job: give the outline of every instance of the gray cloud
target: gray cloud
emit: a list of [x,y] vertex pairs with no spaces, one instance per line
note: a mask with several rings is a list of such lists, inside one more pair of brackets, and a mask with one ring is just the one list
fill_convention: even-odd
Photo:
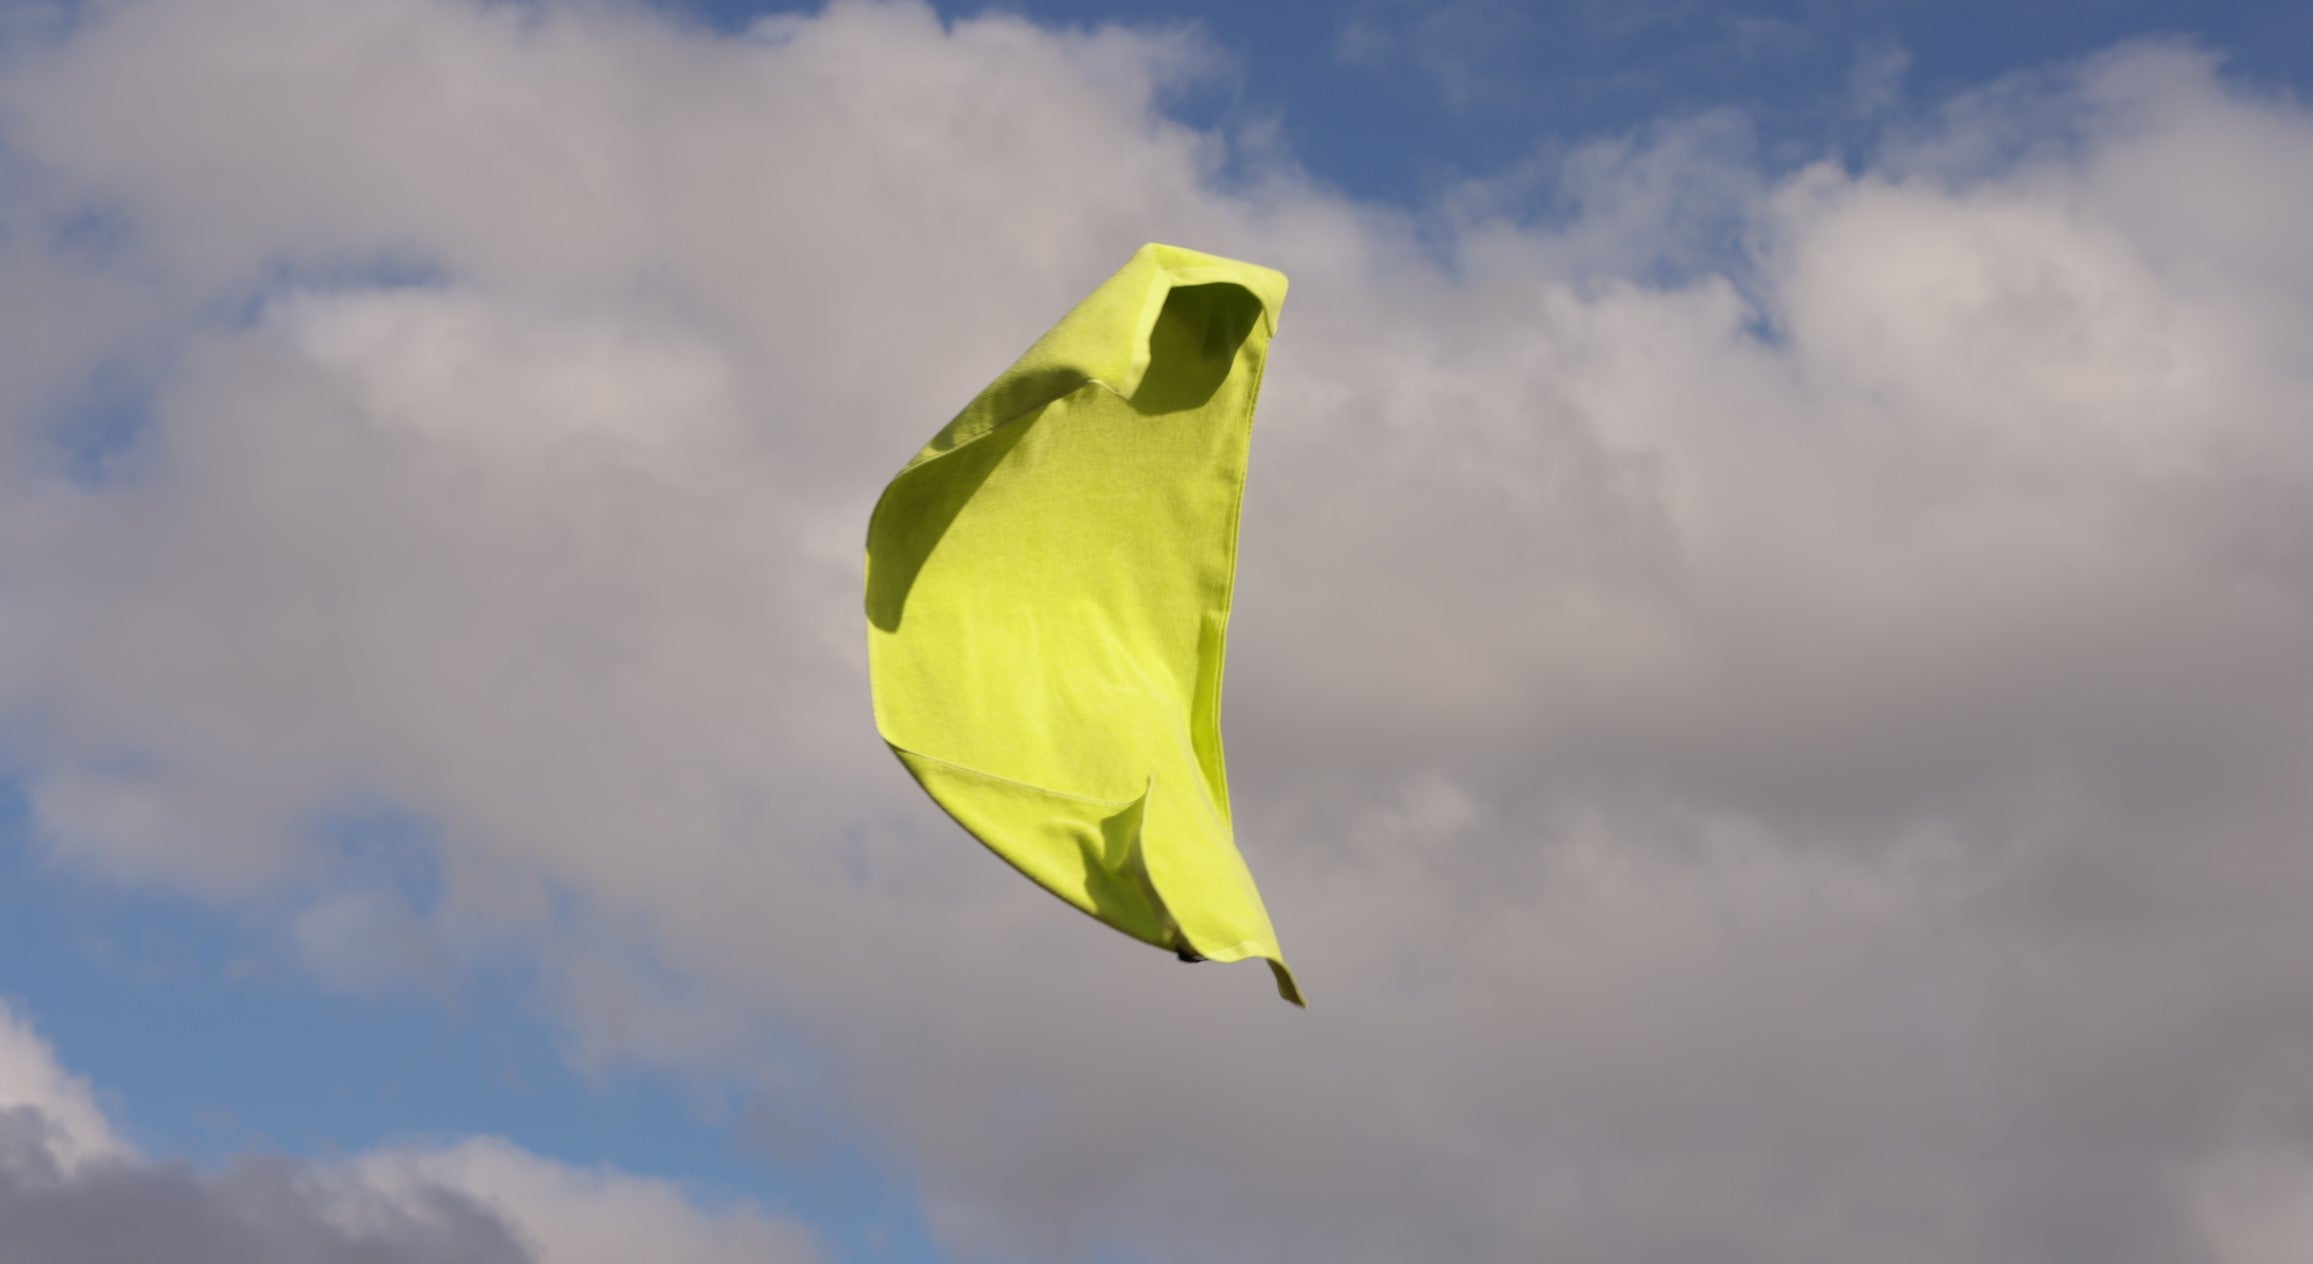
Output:
[[244,1158],[213,1172],[118,1152],[76,1162],[59,1157],[63,1130],[36,1106],[0,1108],[0,1260],[12,1264],[123,1264],[160,1259],[198,1264],[605,1264],[642,1257],[682,1264],[809,1264],[823,1257],[809,1231],[744,1204],[702,1207],[676,1185],[609,1170],[583,1171],[549,1162],[500,1141],[479,1138],[438,1150],[391,1149],[332,1164],[282,1157]]
[[553,1162],[497,1138],[478,1137],[431,1147],[398,1145],[322,1162],[279,1156],[246,1157],[216,1171],[146,1158],[117,1138],[86,1083],[66,1072],[25,1016],[0,1000],[0,1263],[93,1264],[150,1260],[362,1264],[518,1261],[545,1264],[618,1264],[642,1258],[674,1264],[810,1264],[823,1257],[811,1231],[744,1201],[704,1202],[674,1183],[603,1167],[585,1170]]
[[[13,54],[0,93],[8,156],[0,305],[76,312],[10,389],[18,453],[0,480],[0,700],[47,845],[74,863],[223,898],[289,886],[320,902],[285,935],[335,926],[329,853],[308,825],[343,801],[387,801],[428,823],[446,891],[438,909],[362,908],[429,963],[510,938],[539,954],[586,1056],[698,1067],[838,1112],[905,1156],[938,1234],[963,1257],[1684,1261],[2258,1261],[2301,1256],[2313,1187],[2305,858],[2312,370],[2313,119],[2230,86],[2198,51],[2150,45],[1998,85],[1897,123],[1871,169],[1764,170],[1723,117],[1585,149],[1566,216],[1519,216],[1515,173],[1414,223],[1263,167],[1219,190],[1223,141],[1163,121],[1150,101],[1198,55],[1182,37],[939,20],[916,5],[855,3],[716,39],[623,7],[145,1]],[[1089,284],[1149,237],[1255,258],[1294,277],[1255,444],[1227,713],[1241,837],[1314,1008],[1285,1013],[1252,972],[1181,968],[1072,918],[957,837],[876,747],[860,675],[859,535],[872,494],[923,437]],[[125,357],[153,375],[150,427],[95,485],[60,473],[38,401]],[[100,211],[120,239],[73,255],[54,227]]]
[[351,1200],[309,1165],[289,1160],[247,1160],[215,1175],[123,1158],[103,1159],[65,1171],[48,1154],[49,1123],[30,1106],[0,1112],[0,1260],[16,1264],[108,1264],[161,1259],[199,1264],[522,1264],[533,1259],[506,1222],[469,1197],[443,1187],[428,1188],[407,1201]]

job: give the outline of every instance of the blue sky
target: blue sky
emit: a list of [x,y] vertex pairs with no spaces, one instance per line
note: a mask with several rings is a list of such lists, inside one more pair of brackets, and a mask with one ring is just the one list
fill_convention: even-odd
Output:
[[[2284,3],[1438,4],[1007,3],[1042,34],[974,44],[908,6],[630,5],[519,37],[465,0],[379,5],[370,19],[240,0],[215,25],[178,0],[19,8],[0,29],[0,282],[28,339],[0,365],[11,474],[1,480],[0,895],[0,994],[146,1162],[223,1173],[254,1154],[329,1166],[500,1137],[544,1165],[680,1181],[709,1264],[720,1207],[750,1206],[836,1260],[1388,1258],[1396,1231],[1482,1259],[1540,1250],[1665,1264],[1716,1238],[1740,1258],[1814,1260],[1898,1238],[1942,1259],[2285,1259],[2297,1133],[2258,1149],[2224,1074],[2294,1102],[2291,939],[2263,901],[2293,887],[2302,739],[2281,685],[2306,575],[2295,525],[2310,267],[2300,251],[2313,9]],[[1272,508],[1254,502],[1231,726],[1286,934],[1321,963],[1303,1028],[1154,968],[975,864],[861,738],[847,532],[873,480],[1129,242],[1184,232],[1294,256],[1273,406]],[[1763,1182],[1861,1173],[1780,1225],[1687,1199],[1730,1141],[1759,1133]],[[1639,177],[1702,117],[1730,231],[1697,245]],[[2012,76],[2037,86],[1989,108],[2030,141],[2048,102],[2098,121],[2079,149],[1969,167],[1992,124],[1945,107]],[[1602,203],[1574,199],[1567,157],[1604,143],[1637,155]],[[2217,839],[2240,886],[2164,869],[2164,829]],[[2218,943],[2139,998],[2121,971],[2202,930]],[[2066,1098],[2077,1048],[2132,1038],[2145,1058]],[[809,28],[759,75],[742,32],[776,12]],[[1214,142],[1218,173],[1149,138],[1164,119]],[[1498,882],[1465,877],[1503,839],[1542,839]],[[1247,1097],[1199,1030],[1284,1086]],[[1143,31],[1104,53],[1048,34],[1112,23]],[[1530,1066],[1597,1091],[1524,1103]],[[415,117],[408,58],[458,105]],[[1201,68],[1169,70],[1163,34],[1186,26]],[[2170,1125],[2216,1139],[2186,1154],[2142,1140]],[[898,370],[857,350],[882,337],[916,350]],[[1904,1200],[1948,1177],[1965,1208]],[[1456,202],[1510,176],[1515,204]],[[1569,1011],[1582,1037],[1517,1023]]]
[[[822,1133],[807,1152],[782,1146],[749,1116],[746,1099],[710,1079],[576,1065],[518,961],[403,988],[349,994],[316,984],[284,950],[264,911],[234,914],[90,879],[45,862],[27,838],[21,799],[9,810],[0,861],[0,955],[12,963],[5,993],[38,1021],[65,1061],[112,1097],[118,1123],[148,1151],[215,1165],[255,1152],[321,1158],[387,1141],[420,1141],[480,1133],[519,1138],[527,1148],[580,1165],[611,1163],[685,1179],[711,1197],[755,1196],[808,1211],[849,1259],[937,1258],[922,1245],[902,1180],[874,1157]],[[370,842],[400,865],[423,864],[421,842],[380,832]]]
[[[1230,59],[1230,70],[1175,102],[1178,115],[1209,125],[1276,124],[1290,153],[1316,175],[1361,198],[1417,207],[1446,184],[1492,174],[1548,147],[1625,134],[1682,115],[1731,109],[1756,130],[1762,152],[1777,166],[1864,158],[1887,123],[2017,72],[2031,72],[2135,39],[2190,39],[2222,54],[2242,82],[2302,92],[2313,60],[2313,13],[2286,3],[2177,4],[2151,0],[2052,0],[2025,4],[1910,0],[1782,4],[1446,2],[1101,4],[1061,0],[1021,0],[997,5],[939,4],[944,16],[1010,12],[1047,25],[1194,24]],[[724,28],[740,28],[758,16],[813,6],[682,0],[675,7]]]

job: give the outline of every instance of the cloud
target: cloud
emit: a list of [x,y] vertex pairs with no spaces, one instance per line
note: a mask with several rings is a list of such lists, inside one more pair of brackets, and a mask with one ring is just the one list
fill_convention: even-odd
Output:
[[81,1084],[57,1068],[51,1051],[23,1018],[0,1006],[0,1260],[13,1264],[102,1264],[159,1258],[194,1264],[598,1264],[646,1258],[678,1264],[807,1264],[822,1257],[809,1231],[744,1204],[705,1209],[671,1182],[559,1165],[496,1139],[471,1139],[443,1148],[400,1147],[326,1163],[281,1157],[246,1158],[214,1173],[147,1159],[118,1141]]
[[213,1177],[178,1168],[111,1160],[62,1179],[38,1160],[37,1121],[13,1116],[0,1124],[0,1260],[98,1264],[164,1257],[194,1264],[335,1264],[419,1264],[518,1264],[532,1259],[505,1225],[473,1202],[445,1189],[428,1190],[407,1203],[384,1203],[328,1187],[303,1165],[249,1160]]
[[336,891],[318,898],[297,914],[288,929],[305,968],[328,985],[347,990],[380,989],[423,979],[438,972],[438,954],[427,932],[404,900],[375,890]]
[[127,1150],[123,1142],[113,1134],[88,1084],[67,1073],[55,1060],[53,1049],[9,1005],[0,1001],[0,1117],[10,1120],[20,1147],[36,1140],[46,1162],[66,1170],[120,1155]]
[[[2299,105],[2238,90],[2201,51],[2149,44],[2006,82],[1894,121],[1871,165],[1765,169],[1732,121],[1673,122],[1583,151],[1563,214],[1523,214],[1512,186],[1470,190],[1428,219],[1352,203],[1162,117],[1153,103],[1199,56],[1191,38],[852,3],[718,37],[625,6],[142,0],[11,49],[0,98],[7,153],[0,303],[47,341],[6,388],[16,452],[0,479],[0,712],[46,845],[67,862],[216,898],[349,889],[317,821],[377,801],[417,819],[442,879],[439,904],[358,924],[314,913],[297,929],[326,978],[334,929],[392,926],[397,949],[454,970],[462,944],[511,938],[547,968],[583,1054],[703,1068],[866,1129],[919,1175],[931,1226],[958,1256],[1809,1261],[2254,1260],[2284,1254],[2305,1221],[2307,799],[2311,365],[2313,124]],[[1294,276],[1254,449],[1228,707],[1241,838],[1314,1006],[1288,1014],[1253,973],[1181,966],[1087,927],[970,847],[916,795],[873,738],[860,670],[859,535],[875,490],[926,435],[1090,284],[1150,237],[1261,260]],[[58,417],[125,364],[150,389],[100,478],[59,456]],[[579,1203],[573,1173],[505,1177],[487,1148],[424,1167]]]
[[1857,51],[1851,63],[1847,79],[1847,91],[1850,109],[1865,117],[1881,115],[1894,108],[1901,100],[1904,89],[1904,78],[1913,60],[1909,50],[1891,41],[1868,42]]
[[675,1183],[601,1170],[589,1171],[545,1161],[497,1139],[474,1139],[431,1152],[386,1154],[360,1164],[373,1181],[389,1188],[416,1190],[436,1182],[479,1199],[519,1228],[544,1264],[618,1264],[642,1258],[677,1264],[740,1264],[755,1261],[817,1262],[822,1256],[811,1233],[797,1223],[769,1215],[746,1203],[704,1209]]
[[1533,13],[1521,7],[1492,0],[1454,0],[1450,3],[1416,6],[1369,4],[1358,5],[1342,22],[1335,36],[1334,57],[1342,65],[1384,73],[1403,68],[1432,83],[1452,109],[1515,101],[1519,95],[1518,60],[1523,49],[1543,28]]

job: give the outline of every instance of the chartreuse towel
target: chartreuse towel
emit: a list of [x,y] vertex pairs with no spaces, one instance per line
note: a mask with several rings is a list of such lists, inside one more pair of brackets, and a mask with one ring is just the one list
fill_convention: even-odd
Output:
[[960,824],[1028,877],[1115,929],[1193,960],[1267,959],[1284,998],[1302,1003],[1257,889],[1234,841],[1220,727],[1222,674],[1252,413],[1287,279],[1275,270],[1155,243],[1142,248],[949,423],[887,486],[870,521],[866,578],[871,682],[878,730],[926,792]]

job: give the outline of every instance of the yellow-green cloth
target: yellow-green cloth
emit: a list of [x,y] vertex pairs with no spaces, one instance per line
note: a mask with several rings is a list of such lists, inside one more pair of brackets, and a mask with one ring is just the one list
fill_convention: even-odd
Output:
[[1027,876],[1117,930],[1194,959],[1267,959],[1284,998],[1302,1003],[1260,897],[1234,841],[1220,728],[1222,674],[1252,413],[1287,279],[1271,269],[1154,243],[1141,249],[949,423],[888,485],[869,524],[866,579],[871,681],[878,729],[910,773],[956,821]]

